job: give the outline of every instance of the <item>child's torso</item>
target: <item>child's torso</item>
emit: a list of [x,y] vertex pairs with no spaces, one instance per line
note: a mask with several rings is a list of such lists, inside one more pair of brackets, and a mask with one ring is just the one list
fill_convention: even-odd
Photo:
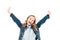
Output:
[[33,31],[34,30],[30,27],[32,26],[27,26],[26,31],[25,29],[24,35],[22,39],[25,40],[35,40],[36,35],[35,34]]

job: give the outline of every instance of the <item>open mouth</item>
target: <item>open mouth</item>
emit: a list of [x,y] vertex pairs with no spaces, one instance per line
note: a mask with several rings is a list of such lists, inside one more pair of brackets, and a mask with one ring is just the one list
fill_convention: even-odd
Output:
[[30,22],[29,22],[30,24],[32,23]]
[[31,24],[31,22],[28,23]]

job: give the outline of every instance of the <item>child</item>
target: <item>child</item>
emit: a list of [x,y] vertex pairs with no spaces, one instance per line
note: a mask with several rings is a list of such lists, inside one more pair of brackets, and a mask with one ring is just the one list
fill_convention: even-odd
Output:
[[39,29],[44,22],[45,24],[45,22],[49,17],[50,13],[50,11],[48,11],[49,14],[48,14],[36,24],[36,17],[33,15],[28,16],[26,21],[24,21],[26,22],[22,24],[18,18],[12,13],[11,14],[10,9],[9,7],[8,12],[10,15],[10,16],[13,20],[18,26],[20,29],[20,33],[19,40],[40,40],[40,36]]

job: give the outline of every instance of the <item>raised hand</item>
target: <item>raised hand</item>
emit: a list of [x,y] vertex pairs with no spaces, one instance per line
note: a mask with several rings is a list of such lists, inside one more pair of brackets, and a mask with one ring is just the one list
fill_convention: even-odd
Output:
[[51,15],[51,11],[49,10],[48,9],[48,14]]
[[11,14],[11,9],[10,11],[11,7],[10,6],[7,10],[8,13]]

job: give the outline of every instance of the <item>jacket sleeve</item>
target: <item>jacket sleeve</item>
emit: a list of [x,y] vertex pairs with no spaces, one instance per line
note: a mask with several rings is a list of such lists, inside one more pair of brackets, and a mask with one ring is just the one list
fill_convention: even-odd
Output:
[[40,20],[37,24],[37,27],[40,28],[43,23],[45,23],[46,20],[50,18],[48,13],[47,15]]
[[20,29],[22,26],[22,24],[16,16],[12,13],[11,12],[10,16],[13,20],[18,26]]

